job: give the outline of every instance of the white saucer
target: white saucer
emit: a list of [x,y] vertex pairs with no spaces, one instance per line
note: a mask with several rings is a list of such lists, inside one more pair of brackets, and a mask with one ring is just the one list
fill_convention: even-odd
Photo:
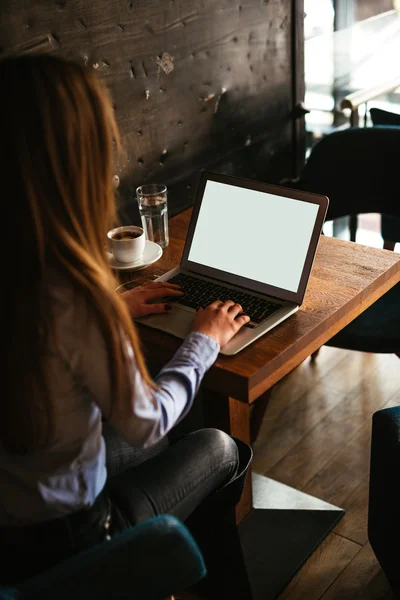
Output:
[[144,252],[139,260],[132,263],[122,263],[118,261],[114,258],[113,254],[107,252],[107,256],[109,260],[111,267],[116,270],[131,270],[131,271],[143,269],[148,266],[152,264],[161,258],[163,251],[159,245],[152,241],[146,240]]

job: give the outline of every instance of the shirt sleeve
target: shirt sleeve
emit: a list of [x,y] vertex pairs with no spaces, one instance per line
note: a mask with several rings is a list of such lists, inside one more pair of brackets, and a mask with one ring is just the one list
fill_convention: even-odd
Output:
[[144,447],[150,446],[166,435],[170,429],[186,415],[190,409],[203,377],[215,360],[219,351],[219,346],[217,342],[208,336],[194,331],[186,338],[174,356],[160,372],[155,379],[157,390],[149,389],[142,379],[136,365],[132,352],[130,357],[133,374],[133,387],[130,405],[119,408],[118,404],[111,412],[110,423],[133,445]]

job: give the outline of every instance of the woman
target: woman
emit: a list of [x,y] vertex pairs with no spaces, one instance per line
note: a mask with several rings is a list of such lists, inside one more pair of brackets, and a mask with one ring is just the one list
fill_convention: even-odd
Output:
[[[113,146],[119,140],[109,97],[91,71],[79,65],[48,56],[5,58],[0,64],[0,178],[9,184],[11,192],[3,196],[6,205],[5,246],[7,250],[4,325],[9,360],[4,376],[7,383],[0,422],[0,544],[7,557],[0,566],[0,582],[14,583],[39,572],[83,548],[106,540],[115,533],[157,513],[171,513],[197,527],[208,560],[207,538],[204,534],[204,513],[215,492],[230,505],[239,499],[228,492],[239,471],[238,443],[217,430],[204,430],[191,434],[157,456],[107,482],[102,418],[132,445],[144,449],[162,439],[175,424],[187,414],[205,371],[212,365],[220,349],[248,320],[238,304],[217,302],[198,311],[192,331],[168,365],[152,381],[145,364],[132,318],[146,313],[169,310],[162,297],[180,295],[179,287],[157,282],[119,295],[104,252],[106,233],[116,222],[113,188]],[[211,576],[213,569],[212,551],[208,563]]]

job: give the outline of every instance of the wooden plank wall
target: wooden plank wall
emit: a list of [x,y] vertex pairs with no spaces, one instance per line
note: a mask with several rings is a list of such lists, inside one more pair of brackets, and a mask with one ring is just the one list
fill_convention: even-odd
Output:
[[192,203],[193,185],[199,168],[207,166],[222,171],[274,181],[291,174],[292,126],[291,112],[293,107],[291,61],[292,0],[37,0],[0,0],[0,55],[24,51],[52,52],[79,60],[90,68],[95,68],[111,88],[116,116],[121,130],[126,154],[117,170],[120,177],[123,205],[130,210],[136,186],[142,182],[161,181],[171,184],[181,182],[170,197],[172,213]]

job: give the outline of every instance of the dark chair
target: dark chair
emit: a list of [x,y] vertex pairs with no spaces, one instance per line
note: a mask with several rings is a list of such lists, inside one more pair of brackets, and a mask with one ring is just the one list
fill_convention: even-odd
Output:
[[173,593],[185,590],[203,578],[206,572],[202,556],[194,540],[186,527],[174,517],[163,515],[147,521],[118,535],[110,541],[96,546],[62,563],[25,583],[17,588],[0,588],[0,600],[92,600],[108,600],[112,598],[135,600],[162,600]]
[[390,250],[395,250],[396,241],[400,239],[400,219],[395,217],[390,217],[386,215],[382,215],[381,231],[384,242],[384,248]]
[[373,417],[371,456],[368,528],[369,541],[376,556],[390,584],[395,595],[400,598],[400,552],[399,548],[400,530],[400,407],[383,409],[375,413]]
[[389,111],[384,110],[377,108],[371,108],[369,112],[371,117],[372,124],[375,126],[400,126],[400,114]]
[[[314,147],[299,180],[293,187],[326,195],[330,201],[327,220],[332,220],[340,217],[365,213],[380,213],[389,217],[400,218],[400,182],[399,175],[400,127],[373,127],[371,128],[352,128],[332,133],[321,140]],[[354,350],[378,353],[400,353],[400,284],[398,284],[329,341],[328,345]]]
[[[382,218],[382,235],[385,242],[385,248],[388,249],[393,250],[395,245],[395,240],[398,240],[400,236],[400,219],[393,218],[383,215]],[[369,110],[373,126],[393,126],[400,127],[400,114],[395,113],[377,108],[372,108]]]

